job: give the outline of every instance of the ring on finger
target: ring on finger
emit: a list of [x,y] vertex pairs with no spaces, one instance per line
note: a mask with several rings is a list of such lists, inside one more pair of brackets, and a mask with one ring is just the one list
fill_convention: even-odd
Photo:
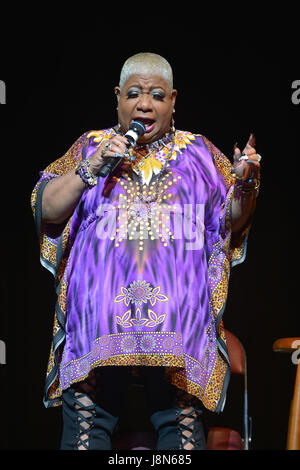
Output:
[[259,154],[257,154],[257,160],[259,163],[262,159],[261,155]]
[[112,146],[112,144],[113,143],[109,142],[105,145],[105,150],[108,151],[110,151]]

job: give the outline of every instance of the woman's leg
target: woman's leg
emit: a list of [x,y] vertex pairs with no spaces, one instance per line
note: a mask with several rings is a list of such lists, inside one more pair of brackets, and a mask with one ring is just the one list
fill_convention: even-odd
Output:
[[117,423],[121,408],[123,397],[128,385],[129,372],[128,367],[107,366],[95,369],[86,380],[74,385],[67,390],[63,392],[63,430],[61,444],[61,450],[111,450],[111,438],[114,430]]
[[205,435],[203,427],[200,418],[202,412],[199,400],[174,386],[165,379],[165,368],[161,367],[145,367],[141,369],[141,373],[144,379],[145,391],[152,423],[157,433],[157,450],[173,450],[177,449],[192,450],[201,450],[206,448]]

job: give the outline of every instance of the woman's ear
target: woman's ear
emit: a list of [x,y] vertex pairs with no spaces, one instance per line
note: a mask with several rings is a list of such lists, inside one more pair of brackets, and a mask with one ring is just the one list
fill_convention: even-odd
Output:
[[121,87],[117,86],[114,88],[115,94],[117,96],[117,100],[119,101],[120,95],[120,88]]
[[177,94],[177,90],[173,89],[171,96],[171,100],[173,104],[173,108],[175,105]]

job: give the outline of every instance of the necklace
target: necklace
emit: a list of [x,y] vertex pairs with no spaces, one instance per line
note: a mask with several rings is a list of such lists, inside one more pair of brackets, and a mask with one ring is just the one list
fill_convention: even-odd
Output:
[[[153,176],[159,174],[165,166],[165,161],[169,160],[174,148],[174,141],[175,129],[171,129],[173,131],[166,134],[161,138],[148,144],[138,144],[133,147],[129,147],[125,153],[127,159],[132,163],[131,168],[137,174],[141,180],[149,186]],[[120,128],[116,127],[115,132],[121,135],[124,135]],[[170,153],[168,150],[168,146],[171,141],[172,143],[172,147]]]
[[[138,144],[133,148],[129,148],[126,157],[132,164],[131,166],[133,171],[138,175],[140,181],[148,186],[155,175],[159,175],[165,168],[173,153],[175,142],[175,129],[156,141],[146,144]],[[168,147],[171,142],[170,150]],[[118,133],[120,133],[119,129]]]

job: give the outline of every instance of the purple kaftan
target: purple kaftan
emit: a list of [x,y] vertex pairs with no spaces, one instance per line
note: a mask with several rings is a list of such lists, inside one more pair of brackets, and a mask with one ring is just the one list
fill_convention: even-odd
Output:
[[[45,266],[53,265],[59,282],[59,292],[54,327],[54,340],[49,362],[47,398],[56,402],[64,389],[86,377],[92,369],[99,366],[132,365],[165,366],[172,383],[198,397],[208,409],[219,411],[223,405],[228,380],[229,368],[222,317],[227,295],[230,264],[244,258],[246,235],[241,241],[238,251],[231,249],[230,205],[234,180],[230,172],[231,166],[227,158],[203,136],[176,130],[174,143],[170,142],[147,162],[141,158],[141,163],[146,162],[143,173],[149,184],[139,185],[136,171],[119,169],[114,176],[107,179],[99,178],[97,185],[85,190],[69,222],[59,236],[49,236],[49,226],[42,226],[42,261]],[[112,129],[84,134],[66,155],[52,164],[43,172],[34,192],[33,207],[41,199],[42,191],[41,185],[67,171],[83,158],[89,158],[102,140],[116,131]],[[157,170],[169,158],[162,173]]]

